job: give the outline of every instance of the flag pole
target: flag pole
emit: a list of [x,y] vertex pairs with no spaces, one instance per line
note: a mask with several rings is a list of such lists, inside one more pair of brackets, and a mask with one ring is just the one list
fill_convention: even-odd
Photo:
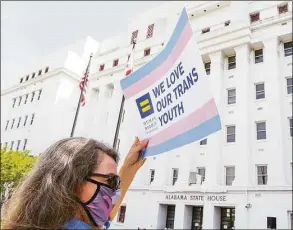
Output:
[[76,111],[73,124],[71,132],[70,137],[73,137],[75,129],[78,116],[80,108],[81,101],[85,85],[86,81],[88,77],[89,69],[92,57],[93,57],[93,54],[91,54],[90,57],[86,70],[85,75],[84,82],[83,80],[82,88],[80,94]]
[[[117,147],[117,142],[119,134],[121,122],[122,117],[124,108],[125,101],[125,97],[123,94],[120,106],[119,114],[116,127],[114,139],[113,144],[113,148],[116,149]],[[134,50],[136,43],[136,42],[134,39],[133,42],[132,55],[134,55]],[[129,55],[127,63],[129,62],[130,57]],[[133,59],[134,61],[134,57],[132,57]]]

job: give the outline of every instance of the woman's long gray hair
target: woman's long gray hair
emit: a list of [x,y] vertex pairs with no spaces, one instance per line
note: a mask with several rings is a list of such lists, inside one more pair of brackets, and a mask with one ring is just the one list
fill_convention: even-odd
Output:
[[20,185],[15,190],[12,196],[4,205],[3,226],[6,229],[59,229],[71,218],[75,216],[79,206],[77,195],[78,186],[84,183],[84,178],[99,165],[98,161],[102,152],[110,156],[118,163],[118,155],[116,151],[95,140],[79,137],[81,138],[69,138],[61,140],[49,147],[45,152],[40,155],[40,158],[32,170]]

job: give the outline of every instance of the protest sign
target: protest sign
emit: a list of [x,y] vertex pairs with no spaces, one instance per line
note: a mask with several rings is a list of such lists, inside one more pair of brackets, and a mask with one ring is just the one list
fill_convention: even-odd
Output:
[[120,81],[121,85],[126,101],[130,107],[134,108],[134,124],[140,139],[149,139],[149,144],[143,156],[151,156],[172,150],[181,146],[200,140],[221,129],[221,123],[217,108],[213,97],[208,86],[208,81],[203,64],[197,43],[190,24],[187,13],[185,8],[184,8],[168,43],[161,53],[149,62],[125,78]]

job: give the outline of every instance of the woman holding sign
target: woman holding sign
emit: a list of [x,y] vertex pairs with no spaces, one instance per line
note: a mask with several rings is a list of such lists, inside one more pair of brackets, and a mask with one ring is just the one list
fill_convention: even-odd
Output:
[[3,229],[100,229],[109,227],[109,221],[114,218],[125,195],[135,175],[139,169],[145,162],[142,158],[142,153],[147,145],[147,141],[141,142],[136,138],[136,139],[125,159],[118,176],[117,172],[118,156],[116,151],[93,139],[81,138],[69,138],[58,141],[41,154],[39,160],[31,172],[14,192],[12,196],[5,205],[4,214],[2,219]]

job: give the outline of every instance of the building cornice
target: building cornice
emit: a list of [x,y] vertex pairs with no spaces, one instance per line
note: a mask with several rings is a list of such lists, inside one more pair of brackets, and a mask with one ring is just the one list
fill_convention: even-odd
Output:
[[61,67],[53,70],[45,74],[30,80],[26,82],[20,83],[18,83],[18,84],[1,91],[1,96],[5,95],[10,93],[24,88],[37,83],[41,81],[45,80],[56,75],[60,73],[64,73],[71,77],[73,79],[77,81],[80,81],[80,76],[65,68]]

